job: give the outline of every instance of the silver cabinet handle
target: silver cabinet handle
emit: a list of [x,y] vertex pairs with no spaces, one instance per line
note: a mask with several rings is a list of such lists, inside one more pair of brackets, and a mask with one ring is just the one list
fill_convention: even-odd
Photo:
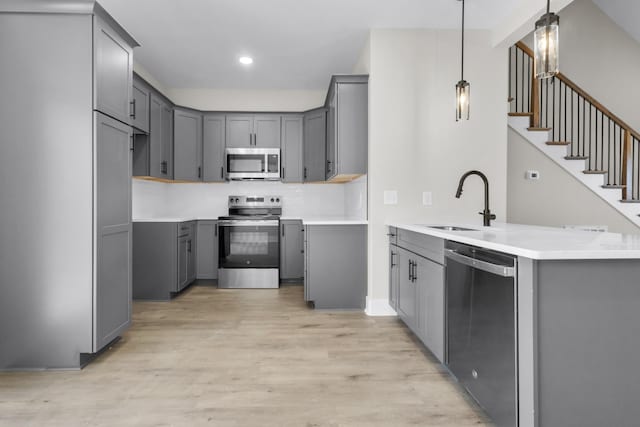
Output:
[[134,98],[130,103],[131,106],[131,110],[130,117],[134,119],[135,121],[136,115],[136,101]]
[[464,265],[504,277],[515,277],[515,266],[506,266],[492,263],[480,260],[463,255],[454,250],[446,249],[445,252],[445,257],[449,258]]

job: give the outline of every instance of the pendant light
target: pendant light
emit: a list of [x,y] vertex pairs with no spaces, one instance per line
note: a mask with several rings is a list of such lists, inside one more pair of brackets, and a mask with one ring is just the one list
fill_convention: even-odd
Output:
[[559,17],[550,11],[550,0],[547,0],[547,11],[535,24],[534,41],[535,73],[537,79],[549,78],[555,76],[558,72],[559,36]]
[[461,80],[456,85],[456,121],[459,121],[463,119],[469,120],[470,87],[470,83],[464,80],[464,34],[465,0],[462,0],[462,28],[461,35],[462,33],[461,66]]

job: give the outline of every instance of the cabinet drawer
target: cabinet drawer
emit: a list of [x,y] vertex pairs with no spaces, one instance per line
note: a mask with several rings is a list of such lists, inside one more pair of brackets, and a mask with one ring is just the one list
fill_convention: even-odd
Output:
[[407,249],[429,259],[441,264],[444,264],[444,239],[413,232],[408,230],[398,229],[397,232],[397,245]]

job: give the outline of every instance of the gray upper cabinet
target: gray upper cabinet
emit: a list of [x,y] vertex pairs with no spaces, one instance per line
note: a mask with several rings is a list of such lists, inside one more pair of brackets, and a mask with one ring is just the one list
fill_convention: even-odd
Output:
[[131,256],[131,130],[129,126],[100,113],[95,113],[96,119],[95,127],[96,131],[95,152],[96,176],[96,212],[97,222],[95,248],[97,260],[97,272],[94,292],[96,304],[94,311],[94,351],[98,351],[118,336],[129,326],[131,319],[131,277],[132,273]]
[[196,268],[197,270],[196,279],[217,279],[218,267],[218,251],[219,247],[218,232],[218,223],[214,220],[207,220],[205,221],[198,221],[197,226],[196,240],[197,242],[196,248],[197,258]]
[[208,182],[221,182],[225,181],[225,116],[221,114],[205,114],[203,118],[203,181]]
[[152,92],[150,96],[149,143],[149,175],[156,178],[173,179],[173,114],[172,107],[160,96]]
[[317,182],[324,181],[326,177],[325,171],[326,165],[326,156],[327,110],[322,108],[305,113],[304,118],[304,157],[303,178],[305,182]]
[[253,115],[226,115],[226,147],[233,148],[248,148],[253,146]]
[[202,177],[202,114],[191,111],[177,108],[174,111],[174,156],[173,160],[174,172],[174,179],[188,181],[200,181]]
[[328,109],[327,130],[327,139],[326,180],[348,180],[367,173],[368,137],[368,76],[333,76],[325,105]]
[[254,141],[253,145],[257,148],[280,148],[281,144],[281,116],[273,114],[265,114],[261,115],[255,115],[253,123]]
[[272,114],[251,115],[243,114],[228,114],[226,117],[226,147],[233,148],[280,148],[280,123],[281,119],[280,115]]
[[141,131],[147,133],[149,132],[149,119],[150,97],[150,90],[144,82],[134,77],[132,89],[132,98],[131,112],[132,126]]
[[131,103],[133,62],[133,50],[130,44],[104,21],[102,17],[94,15],[94,31],[95,89],[94,109],[125,123],[131,123]]
[[286,115],[282,117],[282,134],[281,161],[282,165],[281,176],[283,182],[288,183],[299,183],[303,182],[303,115]]
[[304,275],[304,232],[303,225],[301,220],[281,220],[280,225],[281,230],[280,249],[280,278],[284,280],[291,280],[302,279]]

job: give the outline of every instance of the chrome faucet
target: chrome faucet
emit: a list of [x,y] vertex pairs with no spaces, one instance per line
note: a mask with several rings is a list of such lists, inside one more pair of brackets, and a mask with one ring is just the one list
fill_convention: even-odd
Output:
[[462,194],[464,182],[468,176],[473,175],[477,175],[483,180],[484,184],[484,194],[485,198],[484,211],[478,214],[483,215],[483,226],[491,226],[491,220],[495,220],[496,216],[490,212],[489,205],[489,183],[487,178],[481,171],[471,170],[473,171],[466,172],[460,179],[459,183],[455,197],[460,198]]

